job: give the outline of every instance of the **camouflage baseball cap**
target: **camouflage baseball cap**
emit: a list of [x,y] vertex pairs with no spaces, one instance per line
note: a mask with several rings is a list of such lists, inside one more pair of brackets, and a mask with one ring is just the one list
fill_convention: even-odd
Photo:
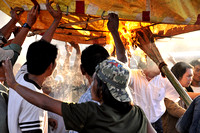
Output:
[[119,61],[116,59],[111,59],[111,58],[105,60],[98,65],[96,67],[96,75],[105,83],[106,83],[109,90],[112,96],[117,100],[121,102],[130,102],[131,100],[130,95],[129,97],[130,91],[128,85],[130,74],[129,68],[123,63]]

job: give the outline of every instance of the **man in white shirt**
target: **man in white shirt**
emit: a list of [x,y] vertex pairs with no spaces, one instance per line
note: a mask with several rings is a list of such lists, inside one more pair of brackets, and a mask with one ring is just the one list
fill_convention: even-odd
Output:
[[[41,40],[33,43],[29,46],[26,58],[27,60],[26,64],[21,68],[16,77],[17,82],[27,87],[32,90],[37,92],[42,93],[41,87],[44,81],[47,77],[51,75],[56,65],[57,49],[55,45],[50,44],[54,33],[62,17],[62,12],[57,4],[57,12],[51,7],[51,3],[47,0],[46,6],[48,10],[54,19],[54,20],[49,29],[46,31]],[[40,133],[48,133],[48,117],[46,111],[35,106],[28,102],[19,95],[14,91],[10,90],[9,94],[8,111],[8,122],[9,132],[13,133],[17,133],[26,132],[31,133],[35,132]],[[38,8],[33,7],[31,11],[37,15]],[[31,25],[28,23],[22,27],[26,28],[24,29],[29,29]]]

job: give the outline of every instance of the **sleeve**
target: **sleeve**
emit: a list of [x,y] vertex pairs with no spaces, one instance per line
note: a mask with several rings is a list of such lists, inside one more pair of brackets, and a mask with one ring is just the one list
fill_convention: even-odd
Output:
[[189,107],[181,118],[180,117],[176,125],[176,128],[178,132],[183,133],[187,132],[194,133],[199,132],[200,128],[199,122],[200,122],[199,118],[200,116],[200,96],[196,97],[190,105]]
[[13,50],[14,51],[14,55],[12,59],[11,60],[13,66],[17,60],[19,55],[20,55],[21,49],[22,49],[21,46],[20,46],[16,44],[11,44],[2,48],[5,50]]
[[68,130],[72,130],[80,132],[84,127],[85,125],[86,119],[87,121],[88,103],[75,104],[71,103],[70,104],[66,103],[62,103],[62,115],[64,120],[65,126],[66,129]]
[[185,113],[185,109],[178,105],[178,104],[167,98],[164,99],[164,100],[166,108],[166,109],[170,115],[175,116],[173,117],[179,118]]

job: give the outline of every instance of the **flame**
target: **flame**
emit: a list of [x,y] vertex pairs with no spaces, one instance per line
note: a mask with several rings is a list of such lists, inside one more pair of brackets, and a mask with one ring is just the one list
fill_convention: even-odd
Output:
[[[135,40],[136,36],[136,30],[143,27],[148,26],[151,24],[149,23],[134,22],[128,21],[120,21],[119,24],[119,31],[118,29],[120,37],[124,45],[126,50],[127,50],[127,53],[129,58],[133,56],[133,55],[140,56],[142,61],[146,62],[146,54],[141,50],[137,48],[136,50],[136,43],[135,45],[136,38]],[[114,41],[112,36],[111,33],[108,33],[107,38],[107,44],[112,45],[113,48],[114,46]],[[112,53],[113,51],[113,49],[107,49],[109,53]],[[157,32],[159,31],[154,31]]]

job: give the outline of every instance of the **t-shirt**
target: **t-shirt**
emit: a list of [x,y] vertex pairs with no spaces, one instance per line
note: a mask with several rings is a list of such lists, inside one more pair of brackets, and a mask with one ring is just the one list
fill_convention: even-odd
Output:
[[80,133],[146,133],[147,131],[147,119],[142,110],[137,106],[133,106],[132,110],[125,114],[122,114],[116,110],[104,104],[100,105],[97,104],[92,102],[87,102],[85,103],[77,104],[69,103],[62,103],[62,113],[65,124],[66,129],[69,130],[74,130],[79,132]]
[[[48,131],[48,119],[47,112],[40,108],[39,108],[28,102],[24,99],[17,93],[12,89],[10,89],[9,93],[8,112],[8,124],[9,132],[14,133],[20,133],[23,131],[39,130],[43,132],[41,133],[47,133]],[[41,93],[43,93],[39,86],[33,81],[29,79],[27,74],[19,74],[19,75],[17,78],[17,82],[22,85],[34,91]]]

